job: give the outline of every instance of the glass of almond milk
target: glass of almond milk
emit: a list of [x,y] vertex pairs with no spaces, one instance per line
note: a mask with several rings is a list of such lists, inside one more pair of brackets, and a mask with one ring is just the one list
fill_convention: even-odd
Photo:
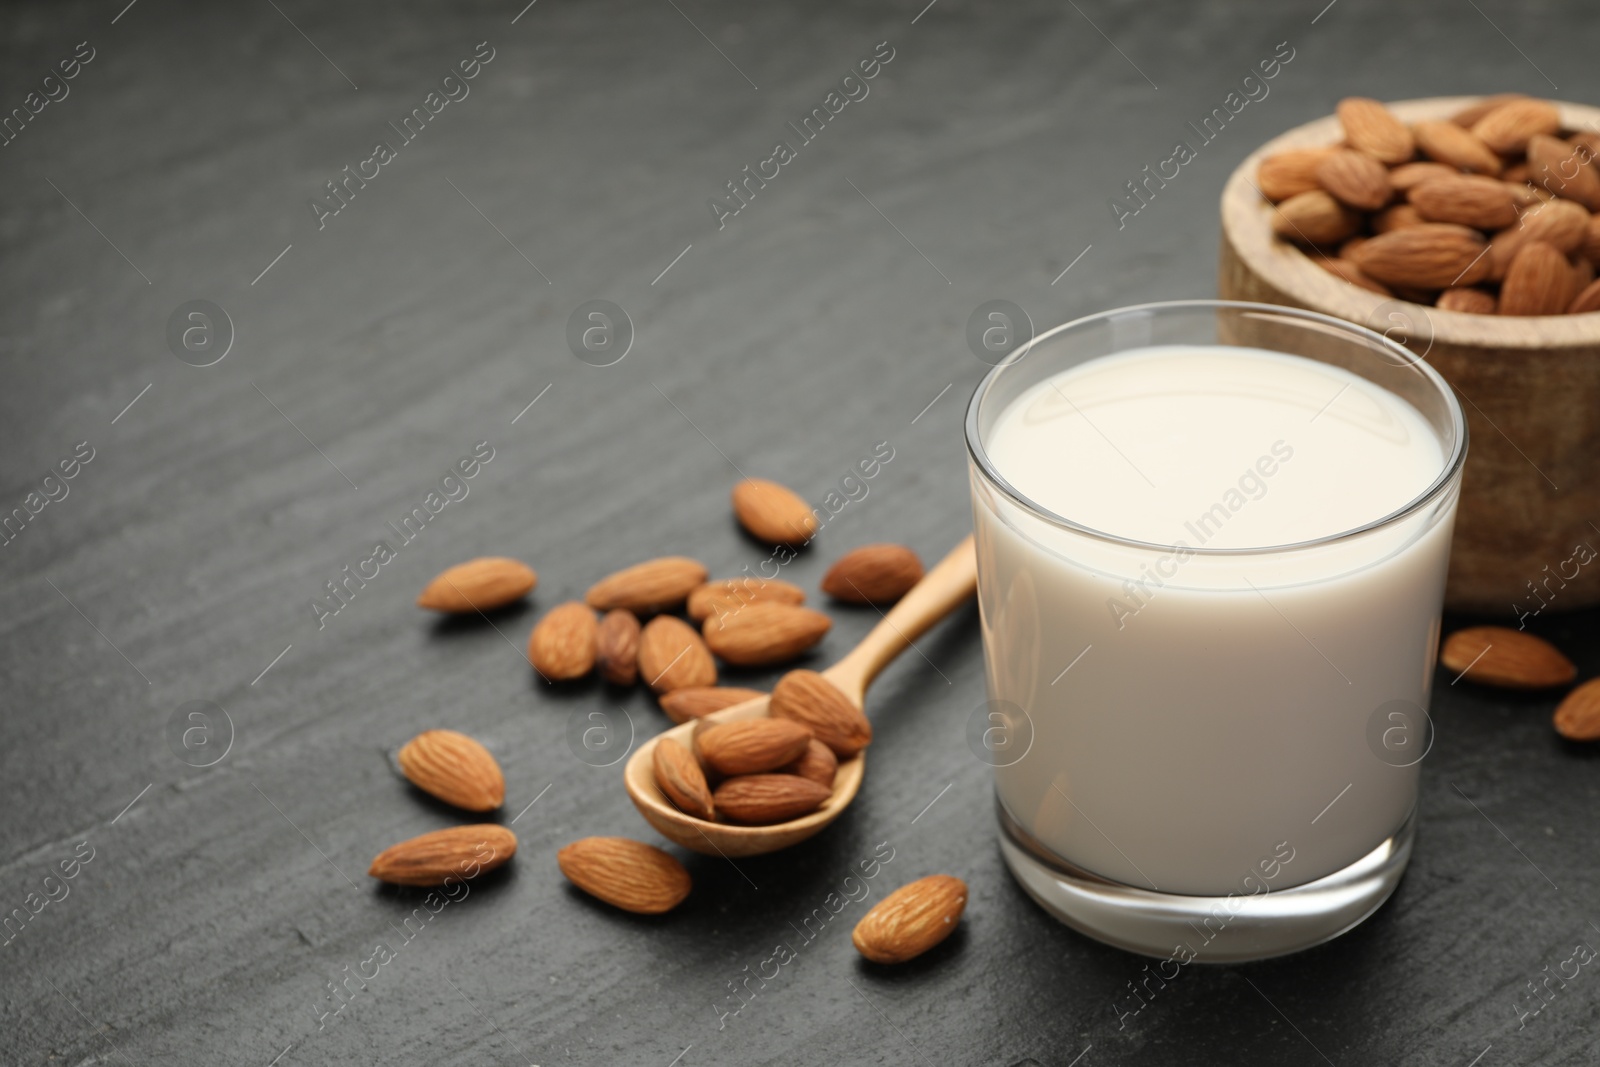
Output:
[[1089,316],[1042,334],[991,371],[977,388],[966,415],[988,687],[985,745],[995,769],[1003,858],[1028,893],[1057,918],[1101,941],[1177,962],[1256,959],[1306,948],[1345,932],[1376,910],[1396,887],[1411,853],[1420,763],[1433,736],[1427,714],[1452,529],[1468,434],[1455,394],[1429,365],[1386,337],[1328,316],[1268,305],[1199,301],[1145,305]]

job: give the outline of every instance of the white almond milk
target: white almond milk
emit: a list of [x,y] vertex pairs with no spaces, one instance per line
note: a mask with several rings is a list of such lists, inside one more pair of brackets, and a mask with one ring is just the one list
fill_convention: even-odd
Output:
[[1268,552],[1192,553],[1193,548],[1240,550],[1292,545],[1351,531],[1405,508],[1435,481],[1445,462],[1435,435],[1412,406],[1379,386],[1328,364],[1266,351],[1218,346],[1145,348],[1093,360],[1033,385],[998,416],[984,445],[996,472],[1037,507],[1092,530],[1158,547],[1141,548],[1049,524],[974,478],[982,610],[991,698],[1025,708],[1034,733],[1027,756],[996,771],[1000,799],[1037,841],[1075,865],[1116,881],[1171,893],[1226,894],[1284,841],[1294,852],[1273,889],[1307,882],[1353,863],[1398,829],[1415,803],[1418,766],[1398,767],[1377,757],[1368,740],[1369,719],[1390,700],[1427,706],[1455,495],[1379,529],[1316,547]]

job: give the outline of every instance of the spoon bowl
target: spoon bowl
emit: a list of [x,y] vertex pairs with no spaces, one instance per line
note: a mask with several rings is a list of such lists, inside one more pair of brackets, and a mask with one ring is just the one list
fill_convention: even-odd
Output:
[[[661,835],[695,852],[732,858],[764,854],[793,846],[818,833],[841,815],[858,793],[865,770],[865,751],[839,761],[830,797],[817,809],[796,819],[769,825],[749,825],[706,821],[680,811],[659,789],[654,774],[654,747],[664,738],[672,738],[692,750],[692,734],[699,722],[727,722],[767,717],[770,699],[764,695],[673,727],[641,745],[630,757],[623,772],[626,789],[641,814]],[[822,674],[859,709],[864,708],[866,689],[885,666],[929,628],[972,595],[976,584],[976,558],[973,538],[970,534],[888,611],[855,649]]]

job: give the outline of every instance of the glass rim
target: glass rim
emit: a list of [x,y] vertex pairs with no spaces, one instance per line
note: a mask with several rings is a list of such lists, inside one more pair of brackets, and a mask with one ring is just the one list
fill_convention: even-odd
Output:
[[[1200,299],[1150,302],[1107,310],[1070,320],[1032,338],[982,376],[969,401],[964,426],[968,455],[986,481],[1030,514],[1054,526],[1120,546],[1166,552],[1181,551],[1212,557],[1246,556],[1305,549],[1356,538],[1399,521],[1431,504],[1456,478],[1464,464],[1468,443],[1468,429],[1463,408],[1452,387],[1436,369],[1384,334],[1334,316],[1298,308],[1258,302]],[[1065,333],[1117,316],[1141,312],[1155,314],[1186,310],[1257,312],[1304,321],[1341,332],[1391,352],[1401,360],[1396,367],[1418,371],[1445,398],[1456,442],[1435,480],[1404,505],[1360,526],[1304,541],[1244,548],[1204,548],[1151,542],[1094,529],[1052,511],[1020,491],[999,473],[981,442],[978,422],[980,405],[1004,371],[1023,359],[1035,346]]]

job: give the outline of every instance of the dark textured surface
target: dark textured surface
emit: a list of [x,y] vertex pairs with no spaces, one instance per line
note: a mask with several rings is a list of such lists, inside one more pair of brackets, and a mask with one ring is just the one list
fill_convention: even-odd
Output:
[[[13,508],[82,440],[95,459],[2,551],[0,907],[19,908],[81,841],[94,856],[0,953],[0,1061],[7,1063],[667,1063],[1152,1064],[1594,1063],[1600,976],[1587,967],[1520,1029],[1514,1004],[1580,940],[1600,946],[1600,780],[1593,752],[1562,744],[1547,726],[1553,700],[1440,685],[1415,862],[1397,895],[1372,921],[1327,947],[1263,965],[1188,970],[1136,1016],[1116,1017],[1142,962],[1058,927],[1022,897],[998,859],[987,770],[966,751],[962,729],[983,691],[975,613],[964,611],[891,668],[874,690],[872,771],[851,815],[800,850],[739,865],[691,857],[697,891],[677,914],[645,921],[599,907],[562,882],[553,851],[578,835],[650,835],[622,793],[619,768],[580,763],[564,741],[571,717],[618,703],[599,686],[552,693],[533,680],[519,650],[534,616],[622,562],[683,551],[728,574],[764,555],[731,526],[725,499],[735,468],[784,480],[813,500],[884,439],[895,458],[787,573],[813,590],[829,559],[858,542],[901,539],[934,560],[969,528],[959,412],[981,370],[961,331],[978,302],[1003,296],[1046,325],[1116,304],[1213,293],[1217,194],[1248,147],[1356,92],[1391,98],[1517,89],[1594,102],[1596,13],[1587,3],[1006,4],[916,3],[808,6],[561,2],[432,4],[188,3],[10,4],[0,19],[0,105],[11,109],[84,39],[96,56],[0,155],[5,389],[0,390],[0,504]],[[390,842],[456,821],[396,777],[388,753],[431,725],[476,734],[503,760],[521,849],[513,864],[443,911],[322,1030],[323,985],[369,957],[420,898],[368,884],[366,862]],[[872,893],[937,870],[964,875],[973,892],[964,927],[931,957],[892,972],[864,965],[848,945],[853,903],[734,1018],[728,990],[883,841],[895,850]],[[478,625],[435,626],[410,601],[442,566],[485,552],[524,556],[542,573],[534,607]],[[835,122],[719,233],[705,202],[885,39],[895,58]],[[1106,202],[1287,39],[1296,57],[1214,143],[1119,233]],[[494,61],[321,232],[306,202],[487,39]],[[320,631],[309,604],[482,439],[496,454],[470,487]],[[238,330],[228,358],[203,370],[175,360],[163,336],[174,307],[200,297],[225,306]],[[592,297],[625,306],[639,337],[621,364],[597,370],[568,353],[566,316]],[[176,708],[195,699],[225,707],[236,730],[231,752],[207,770],[184,765],[166,736]],[[1536,620],[1592,674],[1600,670],[1594,614]],[[842,610],[818,662],[849,648],[877,616]],[[620,701],[643,733],[664,721],[638,693]]]

